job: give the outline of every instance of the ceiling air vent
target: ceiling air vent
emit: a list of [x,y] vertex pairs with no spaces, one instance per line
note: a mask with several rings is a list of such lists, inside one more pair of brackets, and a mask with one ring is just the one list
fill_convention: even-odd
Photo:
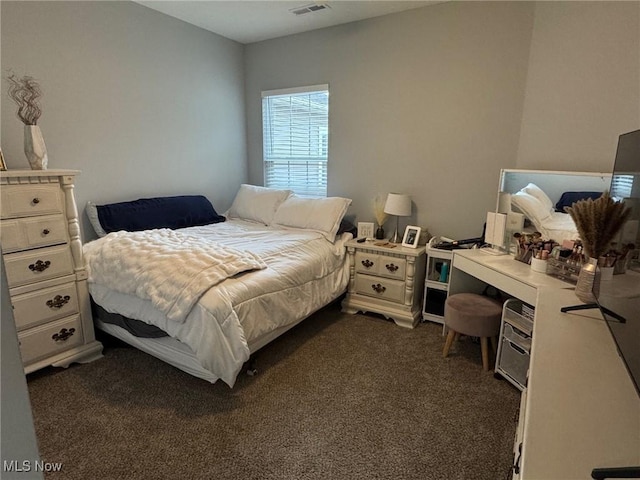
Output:
[[324,3],[314,3],[306,5],[290,9],[288,10],[292,13],[296,15],[301,15],[328,9],[330,8],[328,4]]

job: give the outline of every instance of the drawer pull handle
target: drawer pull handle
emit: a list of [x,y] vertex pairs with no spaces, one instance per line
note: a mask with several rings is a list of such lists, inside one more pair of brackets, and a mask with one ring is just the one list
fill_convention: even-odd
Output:
[[57,342],[60,341],[64,341],[68,340],[71,336],[73,336],[75,332],[75,328],[71,328],[67,330],[66,328],[62,328],[59,333],[57,333],[52,335],[52,339]]
[[374,262],[372,262],[368,259],[366,259],[361,262],[364,267],[367,268],[371,268],[374,264]]
[[50,231],[49,229],[44,229],[42,232],[42,234],[46,236],[47,235],[51,232]]
[[51,263],[51,262],[47,260],[47,261],[38,260],[35,264],[31,264],[29,265],[29,269],[34,272],[41,272],[45,270],[50,267]]
[[382,286],[379,282],[378,284],[372,284],[372,288],[376,293],[381,294],[385,292],[386,291],[386,287]]
[[68,294],[63,297],[59,295],[57,295],[52,299],[47,301],[46,304],[50,309],[59,309],[61,308],[69,302],[71,297]]
[[399,268],[399,267],[392,263],[391,264],[387,264],[386,267],[391,273],[395,273]]
[[32,203],[36,205],[40,203],[40,199],[36,197],[32,199]]

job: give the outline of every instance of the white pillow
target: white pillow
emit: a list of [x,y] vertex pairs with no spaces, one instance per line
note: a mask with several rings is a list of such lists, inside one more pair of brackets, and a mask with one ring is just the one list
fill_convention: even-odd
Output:
[[522,191],[519,191],[511,196],[511,202],[512,206],[516,207],[518,211],[523,213],[530,220],[535,223],[541,224],[546,219],[550,217],[551,211],[544,206],[537,198]]
[[107,234],[102,227],[100,223],[97,211],[97,205],[89,200],[86,205],[85,210],[88,218],[95,232],[99,237],[103,237]]
[[293,195],[284,201],[279,207],[273,220],[273,225],[317,231],[330,241],[334,242],[336,234],[339,228],[342,219],[351,203],[351,199],[339,197],[315,198],[304,198]]
[[292,193],[290,190],[280,190],[246,184],[242,184],[236,195],[232,205],[226,215],[231,218],[238,218],[261,223],[266,225],[270,225],[277,210],[281,203],[285,201]]
[[534,197],[540,201],[543,205],[550,213],[554,211],[553,203],[543,190],[533,183],[529,183],[528,185],[524,187],[521,191],[530,195]]

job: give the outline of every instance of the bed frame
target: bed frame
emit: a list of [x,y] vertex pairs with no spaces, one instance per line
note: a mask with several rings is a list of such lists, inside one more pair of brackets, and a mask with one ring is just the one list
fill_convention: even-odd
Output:
[[[153,338],[137,337],[120,326],[104,321],[104,316],[119,315],[107,312],[101,307],[94,304],[93,315],[95,324],[99,331],[114,337],[187,373],[198,378],[214,383],[219,379],[211,372],[202,367],[194,352],[187,345],[172,337],[168,336]],[[341,292],[332,302],[319,308],[306,317],[272,331],[256,339],[249,343],[250,357],[246,364],[245,372],[250,375],[255,375],[257,371],[255,355],[257,351],[302,322],[323,308],[339,299],[346,292]]]

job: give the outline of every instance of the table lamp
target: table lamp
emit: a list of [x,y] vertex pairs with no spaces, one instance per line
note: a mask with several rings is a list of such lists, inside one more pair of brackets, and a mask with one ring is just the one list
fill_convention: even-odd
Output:
[[396,216],[396,227],[394,235],[390,241],[393,243],[399,243],[402,239],[399,235],[398,227],[399,225],[399,216],[411,216],[411,197],[405,194],[389,193],[385,204],[384,211],[385,213]]

